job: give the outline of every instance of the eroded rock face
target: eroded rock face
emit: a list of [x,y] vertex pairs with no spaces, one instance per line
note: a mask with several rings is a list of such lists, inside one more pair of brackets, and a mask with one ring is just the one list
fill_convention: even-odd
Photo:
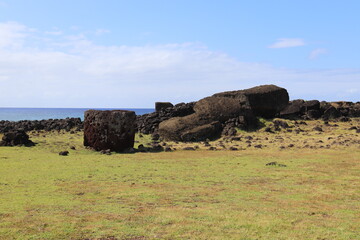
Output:
[[33,146],[34,144],[30,139],[29,141],[29,136],[25,131],[21,130],[11,130],[11,131],[4,133],[4,135],[1,142],[0,141],[0,146],[22,146],[20,145],[27,146]]
[[104,111],[96,110],[87,110],[84,115],[84,146],[88,146],[98,151],[110,149],[112,151],[121,152],[125,150],[133,147],[134,143],[135,133],[136,117],[135,112],[131,111],[119,110]]
[[283,88],[279,87],[275,85],[262,85],[248,89],[236,91],[231,91],[214,94],[213,96],[218,97],[223,97],[238,98],[243,99],[245,95],[247,98],[249,103],[255,115],[258,116],[268,118],[272,118],[287,106],[289,101],[289,96],[287,90]]

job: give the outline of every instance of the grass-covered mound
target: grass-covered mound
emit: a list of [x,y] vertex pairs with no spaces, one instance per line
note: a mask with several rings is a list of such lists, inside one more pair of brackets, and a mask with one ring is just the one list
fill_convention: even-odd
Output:
[[[105,155],[86,149],[82,146],[82,135],[63,132],[32,132],[29,137],[38,145],[31,147],[0,147],[0,239],[93,239],[113,237],[120,239],[334,239],[357,239],[360,235],[360,150],[359,146],[360,136],[355,130],[348,130],[353,126],[359,126],[357,119],[350,122],[325,125],[321,122],[314,121],[301,124],[301,131],[297,131],[294,122],[288,121],[290,129],[281,129],[272,133],[264,130],[272,124],[264,121],[264,127],[256,132],[239,132],[240,140],[220,140],[208,143],[219,151],[209,151],[206,143],[165,143],[178,150],[171,152],[122,154]],[[146,144],[151,141],[149,136],[137,137],[138,144]],[[69,150],[69,156],[58,156],[59,151]],[[187,146],[195,147],[195,151],[180,150]],[[322,132],[313,129],[321,124]],[[238,151],[229,151],[232,146]],[[276,165],[265,165],[275,161]]]

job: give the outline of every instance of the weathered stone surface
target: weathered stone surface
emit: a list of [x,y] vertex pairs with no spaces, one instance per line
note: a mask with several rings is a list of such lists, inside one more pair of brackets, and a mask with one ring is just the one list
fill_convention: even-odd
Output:
[[280,112],[279,117],[289,119],[316,119],[320,118],[322,114],[321,105],[319,101],[315,100],[305,101],[301,99],[297,99],[297,100],[290,101],[288,105]]
[[[202,141],[208,139],[212,139],[220,136],[223,126],[227,120],[234,118],[253,116],[252,111],[246,97],[242,96],[241,98],[217,97],[208,97],[200,100],[195,104],[194,109],[195,113],[187,116],[174,118],[161,122],[159,126],[159,134],[167,140],[180,141]],[[241,122],[246,124],[246,121]]]
[[338,118],[342,116],[340,112],[333,106],[330,106],[329,108],[325,110],[323,116],[322,116],[324,120],[326,120]]
[[166,108],[159,111],[160,112],[155,112],[138,116],[136,121],[137,123],[137,129],[140,133],[149,134],[150,134],[157,131],[159,124],[159,123],[174,117],[180,117],[189,115],[193,113],[194,113],[193,107],[195,103],[196,102],[191,102],[189,103],[180,103],[171,108]]
[[110,149],[111,151],[120,152],[133,147],[134,143],[135,131],[135,125],[136,117],[135,112],[131,111],[119,110],[104,111],[94,110],[89,110],[85,112],[84,123],[84,145],[92,148],[98,151]]
[[224,92],[215,94],[212,96],[219,97],[223,97],[238,98],[242,99],[246,96],[253,111],[255,115],[267,118],[271,118],[273,117],[287,106],[289,101],[289,96],[287,90],[283,88],[273,85],[263,85],[252,88],[243,90],[235,91]]
[[29,141],[29,136],[25,131],[21,130],[12,130],[3,134],[5,135],[2,137],[2,141],[0,142],[0,146],[22,146],[20,145],[29,146],[33,146],[34,144],[30,139]]
[[[219,93],[207,98],[202,99],[195,103],[194,108],[195,113],[184,117],[173,118],[160,123],[159,128],[159,133],[165,140],[182,141],[201,141],[218,137],[223,129],[225,129],[224,134],[231,135],[236,134],[235,127],[246,127],[250,125],[255,126],[257,122],[254,112],[261,114],[258,116],[272,116],[279,112],[288,102],[288,95],[286,90],[273,85],[267,85],[245,90],[229,92]],[[271,106],[271,104],[279,104],[276,106]]]
[[173,106],[173,104],[169,102],[155,102],[155,111],[158,112],[165,109],[170,108],[174,107]]
[[189,115],[184,117],[177,117],[161,122],[159,126],[159,132],[160,136],[164,138],[165,140],[178,141],[185,141],[182,137],[185,133],[193,129],[202,125],[206,125],[210,123],[209,122],[208,119],[204,119],[202,118],[198,115],[194,113],[194,114]]
[[200,100],[196,103],[194,107],[194,111],[200,116],[205,119],[210,119],[210,121],[216,120],[217,121],[224,122],[231,118],[245,115],[252,112],[248,100],[247,102],[247,97],[243,96],[240,98],[216,97],[208,97]]

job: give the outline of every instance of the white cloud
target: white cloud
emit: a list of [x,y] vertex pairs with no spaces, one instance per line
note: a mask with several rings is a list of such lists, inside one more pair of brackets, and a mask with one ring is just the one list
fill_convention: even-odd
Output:
[[318,58],[320,55],[327,54],[328,50],[327,52],[327,49],[322,48],[318,48],[316,49],[315,49],[310,53],[309,58],[310,59],[312,60]]
[[104,29],[98,29],[95,31],[95,35],[101,35],[105,34],[110,33],[110,30]]
[[[220,91],[248,88],[256,85],[273,83],[287,88],[292,98],[335,100],[347,100],[358,101],[358,93],[348,89],[360,89],[360,69],[338,69],[323,71],[309,71],[274,68],[270,65],[248,62],[241,62],[224,53],[211,51],[199,43],[193,43],[135,46],[103,46],[95,44],[83,34],[54,36],[30,29],[20,24],[12,23],[2,23],[0,27],[0,35],[5,36],[0,39],[0,100],[1,106],[18,107],[153,107],[154,101],[170,101],[174,103],[193,101]],[[16,48],[10,46],[16,41]]]
[[297,38],[279,38],[281,39],[276,39],[278,40],[267,48],[287,48],[294,47],[303,46],[305,45],[305,41],[303,39]]
[[25,26],[15,22],[6,22],[4,23],[0,23],[0,48],[4,48],[5,47],[9,48],[17,47],[21,46],[24,39],[31,30],[31,29]]
[[63,32],[61,31],[46,31],[45,34],[50,35],[58,36],[63,34]]

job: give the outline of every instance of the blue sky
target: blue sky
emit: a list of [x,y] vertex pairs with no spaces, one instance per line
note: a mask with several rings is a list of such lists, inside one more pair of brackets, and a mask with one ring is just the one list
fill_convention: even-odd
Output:
[[154,101],[186,102],[196,100],[220,91],[241,89],[257,85],[273,83],[287,88],[292,99],[301,98],[334,101],[339,100],[360,101],[360,32],[358,28],[360,21],[360,1],[306,1],[264,1],[209,1],[174,1],[114,1],[110,0],[96,1],[0,0],[0,107],[153,107]]

